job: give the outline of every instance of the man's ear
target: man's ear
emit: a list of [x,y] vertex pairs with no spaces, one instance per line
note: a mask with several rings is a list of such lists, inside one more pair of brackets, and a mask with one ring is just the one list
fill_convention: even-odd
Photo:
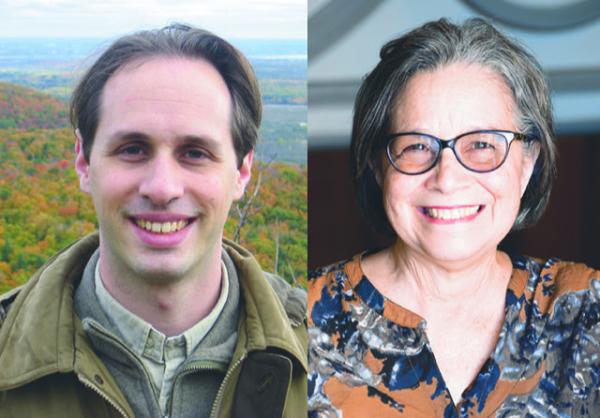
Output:
[[79,178],[80,184],[80,189],[86,193],[90,193],[89,180],[89,163],[85,157],[83,149],[83,140],[79,129],[76,129],[75,134],[76,138],[75,147],[76,158],[75,159],[75,168]]
[[234,199],[236,200],[240,199],[243,195],[246,187],[250,180],[251,176],[252,163],[253,163],[254,150],[252,149],[246,155],[243,159],[241,164],[238,170],[238,174],[236,182],[236,189],[234,195]]
[[529,145],[529,149],[523,149],[524,154],[523,157],[523,167],[521,177],[521,197],[522,197],[526,189],[533,172],[536,162],[540,152],[540,143],[536,141]]

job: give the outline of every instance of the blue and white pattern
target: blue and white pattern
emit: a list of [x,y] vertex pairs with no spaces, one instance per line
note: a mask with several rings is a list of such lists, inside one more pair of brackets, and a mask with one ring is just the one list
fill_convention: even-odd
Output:
[[315,271],[309,279],[309,417],[474,417],[600,417],[600,273],[579,264],[567,263],[551,259],[544,262],[524,257],[512,257],[513,273],[506,294],[505,319],[495,348],[475,379],[464,392],[462,401],[455,406],[427,342],[424,321],[411,321],[402,308],[388,301],[371,283],[361,270],[358,255],[350,260]]

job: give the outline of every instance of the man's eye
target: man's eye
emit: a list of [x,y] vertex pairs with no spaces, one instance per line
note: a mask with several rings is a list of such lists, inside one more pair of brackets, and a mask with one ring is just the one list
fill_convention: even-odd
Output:
[[131,144],[123,147],[119,149],[118,154],[123,157],[127,159],[139,159],[145,155],[145,151],[144,147],[135,144]]
[[143,151],[142,147],[138,146],[129,146],[122,149],[122,153],[132,155],[138,155],[142,153]]
[[193,148],[189,148],[191,149],[187,149],[182,153],[183,159],[184,157],[187,161],[188,160],[196,161],[204,159],[208,157],[207,153],[201,149]]

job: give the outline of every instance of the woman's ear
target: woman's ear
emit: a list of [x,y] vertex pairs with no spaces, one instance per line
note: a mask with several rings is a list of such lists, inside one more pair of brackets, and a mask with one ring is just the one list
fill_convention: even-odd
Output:
[[383,176],[381,172],[380,165],[374,164],[373,161],[369,161],[368,165],[372,172],[379,187],[382,188],[382,182]]
[[523,149],[523,167],[521,175],[521,188],[520,193],[522,197],[526,189],[533,172],[536,162],[540,152],[540,144],[537,140]]

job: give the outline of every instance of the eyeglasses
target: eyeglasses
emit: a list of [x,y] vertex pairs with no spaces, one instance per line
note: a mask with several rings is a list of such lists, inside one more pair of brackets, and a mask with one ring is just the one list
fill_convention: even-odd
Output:
[[526,135],[504,130],[480,130],[464,133],[455,138],[447,140],[441,139],[431,135],[415,132],[397,133],[390,135],[386,149],[388,158],[393,167],[399,172],[410,175],[422,174],[433,168],[440,158],[443,149],[450,148],[462,166],[473,172],[484,173],[496,170],[503,164],[507,157],[512,141],[517,140],[526,140]]

